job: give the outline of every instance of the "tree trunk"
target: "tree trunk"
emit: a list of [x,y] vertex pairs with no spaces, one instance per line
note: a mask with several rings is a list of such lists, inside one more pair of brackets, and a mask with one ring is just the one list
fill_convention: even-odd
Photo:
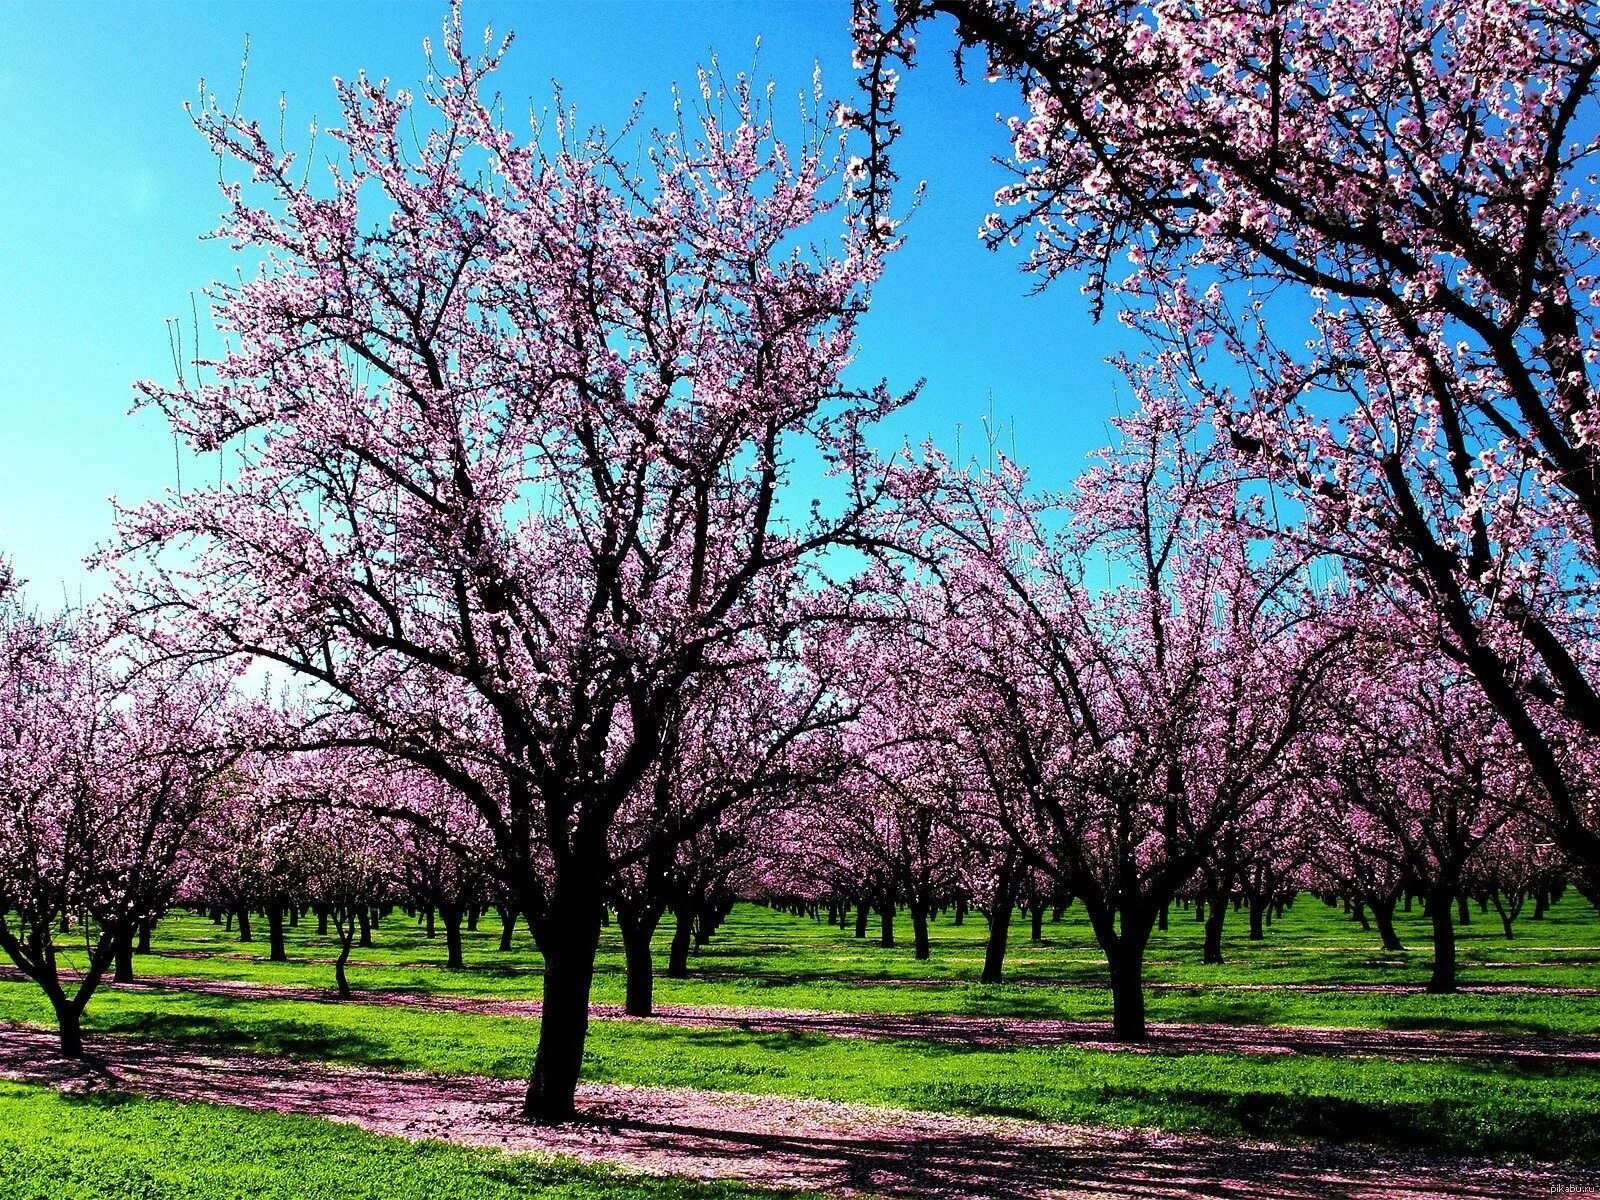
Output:
[[325,937],[329,934],[328,913],[326,907],[317,909],[317,935]]
[[425,909],[425,933],[427,938],[432,939],[436,938],[436,926],[435,911],[434,907],[430,905]]
[[516,909],[506,905],[497,905],[496,908],[501,920],[502,927],[499,945],[500,952],[508,952],[512,949],[513,937],[518,916]]
[[1395,908],[1395,903],[1392,899],[1387,901],[1371,901],[1369,905],[1380,936],[1382,947],[1387,951],[1403,951],[1405,948],[1398,937],[1393,920]]
[[269,932],[269,962],[287,962],[285,939],[284,911],[282,903],[269,903],[266,907],[266,914]]
[[1434,957],[1432,973],[1427,990],[1433,993],[1453,993],[1456,989],[1456,947],[1452,897],[1449,891],[1436,891],[1428,898],[1428,911],[1432,926]]
[[138,928],[138,940],[136,949],[137,953],[146,954],[151,952],[154,919],[141,922]]
[[981,982],[987,984],[999,984],[1003,977],[1003,965],[1008,945],[1009,931],[1014,909],[1014,897],[1013,884],[1009,871],[1002,870],[998,880],[993,905],[988,915],[989,925]]
[[869,916],[870,911],[868,905],[863,902],[857,904],[854,936],[858,939],[865,939],[867,935]]
[[351,953],[353,938],[353,925],[341,921],[340,938],[341,949],[335,964],[335,971],[338,994],[341,999],[350,999],[353,994],[347,979],[346,966]]
[[927,910],[913,903],[910,908],[914,934],[914,958],[923,961],[928,960],[930,956],[928,917]]
[[133,966],[133,935],[129,933],[118,937],[115,944],[113,980],[118,983],[133,983],[135,978]]
[[892,949],[895,945],[894,920],[896,904],[891,901],[881,905],[879,910],[881,922],[880,929],[880,946]]
[[464,969],[464,961],[462,951],[462,925],[463,911],[459,905],[440,905],[440,916],[445,927],[447,946],[447,969],[457,970]]
[[672,978],[687,978],[689,973],[688,962],[692,941],[694,919],[686,907],[676,913],[676,923],[670,948],[667,975]]
[[[1212,901],[1207,910],[1204,931],[1202,962],[1206,964],[1221,965],[1224,961],[1222,947],[1222,935],[1228,908],[1225,897]],[[1204,901],[1197,901],[1197,907],[1203,906]]]
[[371,948],[373,945],[371,933],[371,921],[369,912],[365,906],[360,906],[357,912],[357,918],[359,930],[359,945],[363,948]]
[[478,905],[472,905],[466,911],[466,927],[469,932],[477,932],[480,912]]
[[1030,939],[1033,944],[1039,944],[1043,942],[1043,927],[1044,909],[1042,903],[1036,899],[1030,908],[1030,920],[1031,924]]
[[968,908],[968,901],[966,895],[957,895],[954,905],[953,925],[957,927],[963,926]]
[[626,975],[625,984],[625,1011],[629,1016],[647,1017],[653,1014],[653,969],[652,941],[660,919],[660,912],[631,913],[619,906],[617,916],[623,939]]
[[1113,1019],[1112,1040],[1119,1042],[1140,1042],[1146,1040],[1145,999],[1142,986],[1142,948],[1125,947],[1108,954],[1113,1005]]
[[238,919],[239,941],[243,943],[253,943],[253,935],[251,925],[249,909],[241,907],[237,915]]
[[1263,920],[1266,909],[1266,900],[1253,892],[1249,898],[1249,940],[1254,941],[1264,940],[1264,925]]
[[1158,929],[1162,931],[1167,931],[1169,927],[1169,914],[1170,904],[1163,904],[1160,910],[1158,918]]
[[1458,924],[1465,926],[1471,924],[1470,910],[1467,897],[1463,895],[1457,898]]
[[64,1058],[76,1059],[82,1056],[83,1048],[80,1011],[72,1002],[64,999],[53,1004],[59,1031],[60,1052]]
[[564,894],[558,889],[541,924],[540,945],[545,961],[540,1030],[535,1062],[524,1101],[524,1117],[544,1125],[570,1121],[575,1116],[575,1092],[581,1070],[589,1017],[589,1001],[600,928],[602,907],[599,896],[583,887]]

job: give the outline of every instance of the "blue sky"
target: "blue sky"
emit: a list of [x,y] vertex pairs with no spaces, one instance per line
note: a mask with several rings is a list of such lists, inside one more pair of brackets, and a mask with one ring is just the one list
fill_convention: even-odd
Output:
[[[166,319],[190,320],[191,296],[233,267],[225,247],[200,240],[219,214],[215,164],[181,110],[202,79],[221,93],[234,91],[247,33],[251,49],[244,108],[267,120],[286,93],[291,131],[335,116],[329,79],[363,69],[411,86],[424,74],[421,39],[438,33],[445,5],[431,2],[143,2],[120,4],[12,4],[0,10],[0,553],[10,555],[36,603],[48,606],[100,589],[80,561],[111,533],[109,495],[133,502],[172,484],[175,448],[158,415],[128,416],[134,379],[172,376]],[[1035,297],[1015,258],[984,251],[975,231],[1002,173],[989,159],[1005,147],[995,116],[1012,98],[997,86],[956,86],[941,36],[924,38],[922,66],[905,81],[899,168],[907,180],[926,180],[929,194],[879,287],[863,331],[857,373],[905,387],[926,376],[925,393],[884,435],[886,440],[933,438],[947,448],[976,449],[989,404],[1042,484],[1064,486],[1107,435],[1105,420],[1117,408],[1116,373],[1103,362],[1127,337],[1112,320],[1095,327],[1071,285]],[[646,95],[646,118],[666,119],[668,92],[714,52],[729,71],[751,66],[760,36],[759,74],[776,81],[780,97],[802,92],[818,62],[831,95],[852,94],[847,1],[596,0],[592,3],[465,3],[465,23],[518,34],[499,81],[509,106],[544,107],[557,78],[584,121],[619,125],[637,94]]]

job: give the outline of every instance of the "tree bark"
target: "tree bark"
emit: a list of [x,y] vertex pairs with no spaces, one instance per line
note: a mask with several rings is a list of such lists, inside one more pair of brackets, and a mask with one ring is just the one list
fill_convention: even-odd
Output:
[[543,1125],[570,1121],[575,1116],[575,1091],[580,1075],[589,1017],[589,1002],[602,913],[600,897],[588,888],[575,888],[564,893],[558,889],[541,924],[540,945],[545,961],[540,1029],[537,1052],[524,1103],[524,1117]]
[[914,958],[923,961],[930,959],[930,950],[928,916],[926,909],[913,903],[910,907],[914,936]]
[[1113,1005],[1113,1021],[1112,1040],[1119,1042],[1143,1042],[1147,1037],[1144,995],[1142,985],[1142,968],[1143,948],[1129,945],[1108,953]]
[[517,909],[507,905],[497,905],[496,908],[501,920],[502,927],[499,945],[500,952],[508,952],[512,949],[513,937],[518,916]]
[[653,1014],[653,981],[654,975],[652,943],[660,918],[660,913],[646,911],[633,914],[619,906],[617,917],[623,940],[626,975],[625,984],[625,1011],[629,1016],[647,1017]]
[[80,1009],[70,1001],[64,999],[53,1004],[58,1025],[60,1051],[63,1057],[73,1059],[81,1058],[83,1050]]
[[1428,899],[1428,910],[1432,928],[1434,957],[1433,968],[1427,990],[1432,993],[1453,993],[1456,989],[1456,949],[1455,930],[1452,910],[1454,898],[1448,890],[1437,890]]
[[869,906],[863,902],[857,904],[854,936],[858,939],[866,939],[869,916]]
[[693,938],[693,917],[686,907],[677,912],[674,933],[670,947],[667,975],[672,978],[687,978],[689,973],[688,961]]
[[133,935],[130,933],[117,937],[115,945],[113,979],[116,983],[133,983],[135,978],[133,966]]
[[1266,910],[1266,900],[1253,892],[1249,898],[1249,940],[1254,941],[1264,940],[1264,918]]
[[892,900],[881,905],[879,910],[881,922],[880,927],[880,946],[892,949],[895,945],[894,918],[896,905]]
[[1014,884],[1009,870],[1002,870],[998,878],[993,906],[988,914],[989,926],[981,982],[987,984],[999,984],[1003,977],[1003,965],[1009,941],[1009,931],[1014,909]]
[[[1222,947],[1222,934],[1228,910],[1225,896],[1221,899],[1213,901],[1206,910],[1202,956],[1202,962],[1206,964],[1219,965],[1224,962]],[[1203,901],[1197,901],[1197,907],[1202,905]]]
[[445,927],[447,946],[447,969],[457,970],[464,969],[464,962],[462,950],[462,929],[463,909],[458,905],[440,905],[440,916]]
[[285,938],[284,909],[282,903],[269,903],[266,907],[269,935],[269,962],[287,962]]
[[1036,898],[1030,909],[1030,920],[1031,924],[1030,939],[1032,943],[1039,944],[1043,942],[1043,928],[1044,908],[1042,903]]
[[240,943],[253,943],[253,936],[249,910],[241,906],[237,913],[239,938]]
[[1392,900],[1384,902],[1374,900],[1368,903],[1375,923],[1379,932],[1382,946],[1387,951],[1401,951],[1405,949],[1396,932],[1393,920],[1396,903]]

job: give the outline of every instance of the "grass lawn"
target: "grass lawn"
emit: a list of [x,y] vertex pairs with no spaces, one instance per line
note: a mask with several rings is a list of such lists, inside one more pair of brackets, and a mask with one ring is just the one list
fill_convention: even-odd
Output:
[[[979,985],[986,926],[975,913],[959,928],[946,917],[932,927],[932,960],[918,964],[907,946],[884,950],[873,935],[862,942],[835,927],[753,906],[740,906],[703,953],[693,959],[690,980],[657,979],[656,996],[660,1003],[759,1005],[781,1008],[896,1013],[947,1013],[1110,1019],[1103,961],[1079,907],[1045,929],[1045,943],[1033,946],[1025,919],[1014,925],[1006,986]],[[1243,914],[1232,914],[1224,966],[1200,965],[1200,928],[1189,913],[1175,908],[1169,931],[1155,934],[1147,963],[1151,1020],[1385,1028],[1476,1029],[1502,1032],[1600,1034],[1600,997],[1471,993],[1437,998],[1422,992],[1431,964],[1426,924],[1418,912],[1396,915],[1408,952],[1389,954],[1344,914],[1303,896],[1260,943],[1246,940]],[[356,950],[350,978],[357,989],[453,993],[536,1000],[541,987],[540,960],[523,930],[508,954],[498,951],[499,924],[492,912],[464,939],[467,970],[443,971],[443,935],[430,942],[416,922],[397,911],[377,929],[375,948]],[[1573,893],[1541,921],[1521,920],[1515,941],[1507,941],[1492,910],[1459,930],[1463,985],[1600,987],[1600,915]],[[204,918],[175,914],[158,927],[154,955],[139,957],[138,970],[157,974],[331,986],[334,945],[309,923],[288,932],[290,963],[270,964],[260,921],[255,942],[246,944]],[[604,932],[595,991],[596,1001],[620,1003],[623,997],[622,953],[614,927]],[[1275,985],[1348,985],[1389,985],[1413,990],[1401,994],[1274,990]],[[669,931],[658,937],[659,958]]]
[[[585,1071],[587,1079],[868,1102],[908,1108],[1283,1139],[1328,1139],[1452,1153],[1600,1160],[1600,1073],[1583,1067],[1299,1056],[1106,1052],[1086,1048],[1000,1049],[598,1020],[591,1028]],[[1080,913],[1070,911],[1036,946],[1019,920],[1005,986],[978,985],[985,926],[980,917],[935,923],[931,963],[818,922],[743,905],[693,964],[692,979],[658,981],[659,1002],[879,1012],[1108,1017],[1104,967]],[[1419,990],[1430,967],[1425,925],[1415,912],[1398,921],[1409,952],[1388,954],[1345,915],[1304,896],[1262,942],[1250,943],[1237,919],[1222,968],[1199,965],[1199,924],[1179,909],[1150,951],[1150,1017],[1157,1020],[1592,1034],[1600,1032],[1600,997],[1543,994],[1306,991],[1306,985],[1380,985]],[[90,1004],[89,1031],[219,1043],[362,1066],[520,1078],[529,1066],[537,1023],[523,1018],[387,1007],[107,989]],[[503,955],[493,915],[466,937],[467,970],[445,971],[443,937],[430,941],[416,922],[397,911],[378,927],[375,948],[359,950],[351,977],[357,989],[451,993],[518,999],[538,997],[541,967],[524,931]],[[1600,918],[1572,895],[1540,922],[1524,920],[1509,943],[1491,912],[1460,931],[1464,984],[1600,988]],[[159,927],[154,953],[136,959],[141,973],[330,986],[333,945],[308,922],[289,933],[290,963],[269,964],[263,929],[250,945],[204,918],[176,914]],[[0,981],[0,1019],[49,1025],[49,1008],[32,985]],[[614,929],[606,930],[595,999],[621,1001],[621,955]],[[424,1180],[434,1151],[397,1148],[370,1138],[362,1154],[393,1157]],[[207,1111],[205,1129],[264,1119]],[[159,1122],[165,1109],[139,1104],[126,1119]],[[535,1194],[562,1194],[563,1178],[540,1176]],[[165,1155],[159,1136],[140,1155]],[[35,1095],[27,1104],[78,1103]],[[485,1190],[501,1168],[484,1166]],[[199,1142],[181,1152],[207,1158]]]
[[0,1081],[0,1194],[11,1200],[235,1200],[436,1200],[737,1200],[780,1195],[729,1184],[707,1184],[633,1176],[556,1158],[519,1156],[376,1136],[343,1124],[302,1117],[252,1113],[200,1103],[181,1104],[113,1095],[64,1095],[49,1089]]
[[[1600,1158],[1600,1074],[1588,1069],[1310,1056],[1127,1053],[1065,1047],[1033,1050],[997,1049],[690,1028],[601,1020],[591,1026],[584,1073],[588,1079],[866,1102],[914,1109],[1016,1116],[1089,1124],[1136,1125],[1225,1135],[1367,1141],[1388,1146],[1455,1153],[1518,1154],[1560,1158]],[[537,1023],[521,1018],[315,1002],[259,1001],[179,993],[106,992],[89,1009],[89,1030],[228,1045],[370,1067],[520,1078],[529,1066]],[[0,1019],[48,1025],[49,1011],[37,990],[21,983],[0,983]]]

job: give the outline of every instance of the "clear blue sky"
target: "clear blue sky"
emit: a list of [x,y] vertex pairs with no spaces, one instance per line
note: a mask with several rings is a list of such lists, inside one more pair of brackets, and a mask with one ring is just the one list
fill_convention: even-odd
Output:
[[[203,76],[218,92],[233,92],[247,33],[252,41],[244,107],[266,121],[286,93],[291,130],[336,116],[329,79],[363,69],[412,86],[424,73],[421,38],[439,33],[442,2],[256,3],[127,2],[6,5],[0,58],[0,552],[10,555],[38,605],[99,590],[80,560],[110,536],[110,495],[131,503],[172,483],[174,446],[158,415],[127,416],[135,378],[172,376],[165,318],[190,314],[191,295],[232,268],[225,247],[199,240],[219,214],[215,164],[181,111]],[[989,159],[1005,147],[995,116],[1012,98],[994,86],[957,87],[940,37],[924,39],[922,66],[904,85],[901,172],[928,183],[928,196],[880,287],[864,330],[859,372],[903,388],[926,376],[924,396],[888,431],[889,440],[932,438],[951,449],[960,425],[963,451],[977,448],[990,393],[1000,422],[1015,421],[1018,454],[1049,487],[1066,484],[1106,436],[1105,420],[1116,407],[1116,375],[1103,361],[1127,337],[1113,321],[1093,327],[1075,287],[1034,298],[1015,258],[983,251],[975,231],[1002,173]],[[543,107],[557,78],[585,121],[618,125],[637,94],[646,94],[646,115],[665,114],[669,85],[692,80],[695,67],[715,51],[729,70],[749,66],[760,36],[759,71],[788,96],[805,89],[817,61],[832,95],[851,96],[847,0],[723,3],[670,0],[522,3],[465,0],[466,25],[518,33],[500,81],[508,101]]]

